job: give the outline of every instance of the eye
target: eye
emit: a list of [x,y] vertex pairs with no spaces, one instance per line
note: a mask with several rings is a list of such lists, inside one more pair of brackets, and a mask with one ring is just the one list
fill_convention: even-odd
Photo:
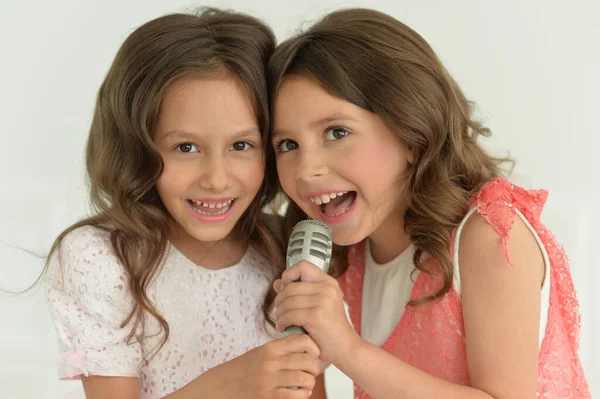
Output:
[[178,152],[187,153],[197,152],[199,151],[197,147],[194,144],[190,143],[184,143],[177,145],[176,149]]
[[298,148],[298,144],[295,141],[287,139],[283,139],[276,144],[276,150],[280,152],[286,152],[294,150]]
[[348,130],[342,127],[337,126],[339,127],[332,127],[327,129],[326,132],[326,138],[328,141],[332,141],[341,139],[349,135],[350,134]]
[[338,140],[342,139],[350,134],[350,132],[346,129],[340,126],[334,126],[336,127],[331,127],[326,130],[325,134],[327,141],[331,141]]
[[234,150],[235,151],[245,151],[250,149],[254,147],[253,145],[248,142],[245,142],[242,141],[234,143],[230,149]]

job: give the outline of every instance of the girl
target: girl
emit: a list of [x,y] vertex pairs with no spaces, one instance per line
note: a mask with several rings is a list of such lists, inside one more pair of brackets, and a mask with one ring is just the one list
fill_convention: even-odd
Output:
[[[261,211],[274,195],[274,173],[264,175],[264,168],[273,162],[271,158],[263,159],[263,146],[269,125],[266,98],[265,65],[274,47],[273,32],[261,22],[248,16],[209,9],[196,15],[175,14],[155,19],[136,30],[124,43],[100,89],[87,145],[86,162],[95,214],[65,230],[54,243],[48,263],[47,298],[61,346],[58,365],[61,379],[82,378],[87,398],[194,398],[201,397],[246,398],[308,398],[318,371],[318,349],[310,338],[299,336],[273,341],[265,329],[262,309],[269,309],[274,296],[265,296],[282,260],[282,253]],[[300,390],[290,391],[289,386],[300,386]]]
[[[547,191],[527,191],[500,177],[500,160],[491,157],[478,145],[477,138],[490,132],[471,118],[471,106],[427,43],[417,33],[391,17],[375,11],[357,9],[334,12],[303,33],[282,43],[272,56],[269,69],[273,106],[273,138],[281,187],[293,202],[287,214],[290,224],[307,216],[329,224],[339,253],[332,266],[336,281],[305,261],[287,270],[273,286],[280,293],[275,301],[277,330],[293,325],[303,326],[321,349],[322,359],[333,363],[354,381],[356,398],[536,398],[586,398],[590,396],[577,353],[579,328],[576,297],[565,255],[550,232],[539,222]],[[354,329],[344,318],[342,292],[349,306]]]

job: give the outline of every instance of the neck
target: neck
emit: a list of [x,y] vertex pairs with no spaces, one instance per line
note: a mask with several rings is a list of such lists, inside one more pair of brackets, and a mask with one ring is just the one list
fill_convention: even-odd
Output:
[[379,264],[383,264],[392,260],[402,253],[411,243],[410,236],[405,230],[404,220],[401,212],[391,215],[380,225],[378,229],[369,236],[370,241],[371,255],[374,261]]
[[243,244],[238,231],[234,230],[226,237],[222,240],[211,242],[200,241],[190,235],[180,226],[172,227],[171,239],[171,243],[185,256],[194,263],[207,269],[215,270],[222,269],[232,266],[238,263],[246,252],[247,246]]

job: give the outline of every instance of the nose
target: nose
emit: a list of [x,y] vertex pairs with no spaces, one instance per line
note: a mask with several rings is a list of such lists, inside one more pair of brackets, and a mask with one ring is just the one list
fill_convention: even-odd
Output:
[[204,169],[199,182],[202,188],[215,192],[224,192],[229,187],[230,181],[230,167],[227,161],[223,156],[213,154],[203,166]]
[[308,182],[325,175],[329,172],[326,159],[323,153],[317,149],[310,149],[312,150],[300,152],[299,166],[298,166],[296,179]]

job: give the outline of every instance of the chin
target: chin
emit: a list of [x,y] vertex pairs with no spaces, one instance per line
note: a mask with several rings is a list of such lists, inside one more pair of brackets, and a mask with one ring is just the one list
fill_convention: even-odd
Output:
[[339,232],[333,231],[332,235],[332,239],[335,244],[341,246],[349,246],[357,244],[364,240],[366,237],[356,234],[356,232],[344,231],[346,232]]
[[228,237],[231,233],[233,229],[228,226],[217,226],[203,225],[201,226],[195,226],[191,229],[185,229],[187,235],[200,242],[208,243],[221,241]]
[[193,234],[189,234],[198,241],[205,243],[214,243],[223,240],[227,238],[231,232],[231,230],[227,230],[229,231],[210,234],[207,234],[207,232]]

